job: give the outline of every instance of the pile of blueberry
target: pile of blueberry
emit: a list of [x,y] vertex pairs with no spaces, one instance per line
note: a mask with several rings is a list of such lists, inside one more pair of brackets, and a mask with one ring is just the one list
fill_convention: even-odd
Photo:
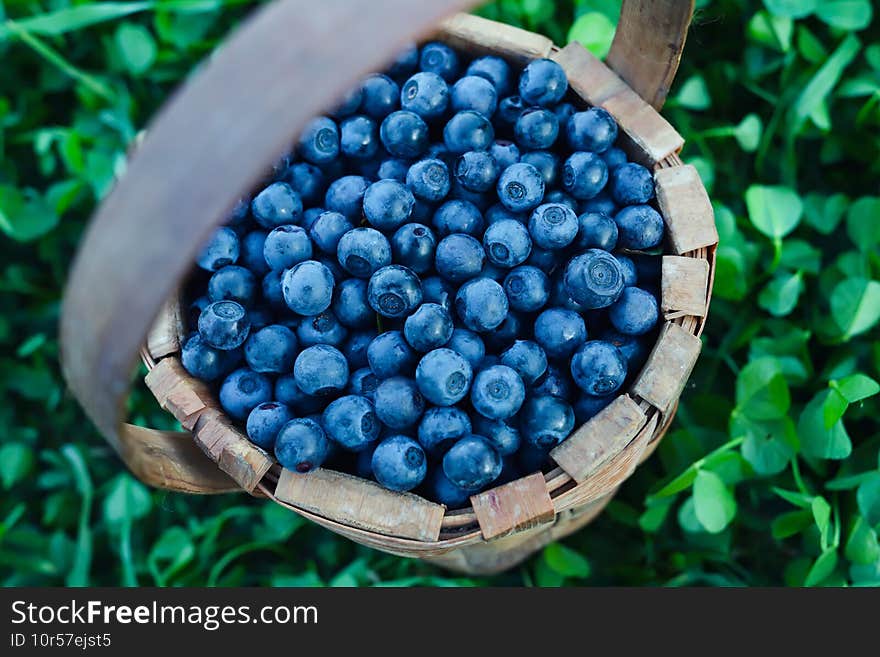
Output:
[[650,204],[654,194],[652,174],[615,146],[619,126],[604,109],[579,108],[566,101],[568,85],[564,70],[550,59],[534,60],[521,71],[495,56],[469,60],[443,43],[430,43],[403,53],[386,74],[370,76],[329,115],[315,118],[251,200],[242,201],[202,251],[189,286],[192,333],[182,350],[182,364],[193,375],[215,386],[223,409],[284,466],[301,474],[323,465],[369,477],[393,491],[414,491],[453,508],[466,505],[469,495],[542,468],[550,450],[609,403],[641,367],[654,340],[658,318],[659,253],[664,230],[662,218]]

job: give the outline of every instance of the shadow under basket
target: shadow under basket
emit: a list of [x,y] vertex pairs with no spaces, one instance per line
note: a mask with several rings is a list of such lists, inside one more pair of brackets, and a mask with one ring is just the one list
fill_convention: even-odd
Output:
[[[599,514],[618,488],[655,449],[673,418],[679,398],[698,356],[712,288],[717,238],[712,206],[695,169],[678,159],[683,140],[658,112],[675,73],[693,6],[691,1],[642,2],[624,1],[619,30],[606,66],[576,42],[560,49],[543,36],[463,13],[444,20],[430,36],[472,54],[496,54],[519,66],[539,56],[554,59],[566,70],[571,90],[585,106],[602,106],[617,120],[628,157],[654,169],[657,208],[665,220],[666,234],[661,271],[661,330],[646,364],[627,391],[551,451],[552,471],[537,472],[471,497],[469,507],[452,511],[413,494],[392,492],[371,481],[323,468],[303,476],[286,470],[244,436],[223,413],[208,387],[188,374],[179,361],[183,324],[180,300],[174,293],[165,301],[140,352],[149,371],[145,381],[161,406],[178,419],[186,432],[163,432],[105,419],[86,393],[79,398],[131,470],[142,480],[154,486],[193,493],[215,493],[241,490],[266,498],[359,543],[400,556],[413,557],[471,574],[488,574],[506,570],[550,542],[583,527]],[[83,373],[71,371],[82,365],[69,356],[84,338],[69,335],[71,281],[62,325],[65,371],[75,392]]]

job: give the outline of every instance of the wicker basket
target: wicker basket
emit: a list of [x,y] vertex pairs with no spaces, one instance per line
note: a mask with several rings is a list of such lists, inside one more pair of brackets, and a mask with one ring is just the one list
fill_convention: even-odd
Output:
[[[215,493],[242,490],[268,498],[354,541],[398,555],[416,557],[469,573],[492,573],[508,568],[551,541],[582,527],[597,515],[639,463],[651,454],[672,420],[679,397],[698,356],[711,292],[717,236],[711,204],[694,168],[683,165],[677,155],[684,141],[658,113],[674,76],[693,9],[693,0],[624,0],[619,30],[605,65],[576,43],[560,49],[542,36],[469,15],[443,16],[474,3],[463,0],[387,0],[364,9],[368,2],[329,3],[318,12],[301,0],[280,0],[249,21],[162,112],[130,162],[129,172],[99,209],[85,237],[68,283],[61,326],[63,367],[74,394],[135,475],[154,486],[193,493]],[[231,425],[205,385],[188,375],[180,364],[181,307],[174,291],[207,236],[310,117],[328,106],[369,69],[377,69],[412,35],[431,35],[468,52],[497,54],[521,65],[536,57],[553,57],[567,71],[571,89],[587,104],[605,107],[619,122],[629,157],[654,168],[658,207],[667,225],[667,246],[662,262],[661,307],[665,321],[649,360],[629,390],[550,452],[556,466],[473,496],[469,508],[452,511],[412,494],[393,493],[370,481],[326,469],[303,475],[287,472]],[[123,408],[133,363],[138,352],[150,370],[145,380],[161,405],[178,419],[187,432],[164,432],[123,423]],[[300,25],[300,34],[291,39],[288,25]]]

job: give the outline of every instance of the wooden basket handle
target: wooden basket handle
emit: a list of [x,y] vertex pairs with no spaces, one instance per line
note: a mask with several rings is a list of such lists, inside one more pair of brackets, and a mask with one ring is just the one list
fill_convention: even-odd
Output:
[[[323,3],[318,11],[310,0],[276,0],[244,23],[153,119],[146,138],[129,161],[127,173],[102,203],[87,228],[69,276],[60,323],[61,363],[67,382],[90,418],[123,458],[134,452],[123,443],[140,434],[122,427],[133,366],[148,329],[161,306],[189,270],[201,245],[237,202],[257,183],[270,163],[280,157],[309,119],[332,105],[364,75],[385,65],[409,40],[426,35],[445,16],[477,4],[476,0],[339,0]],[[655,106],[661,105],[677,67],[694,0],[625,0],[609,60],[622,77]],[[178,450],[166,457],[183,458]],[[204,488],[217,490],[216,480]],[[198,487],[189,480],[188,491]]]

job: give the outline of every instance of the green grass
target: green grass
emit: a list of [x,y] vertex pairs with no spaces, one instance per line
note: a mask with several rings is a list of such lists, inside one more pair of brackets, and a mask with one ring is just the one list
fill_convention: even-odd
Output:
[[[542,585],[876,585],[880,584],[880,429],[877,380],[880,376],[880,27],[870,1],[716,0],[699,2],[682,67],[664,113],[688,140],[683,158],[697,166],[714,201],[720,235],[714,300],[703,352],[673,427],[655,455],[629,481],[598,521],[506,574],[488,580],[459,578],[435,568],[360,548],[273,505],[238,495],[205,498],[147,490],[130,476],[81,413],[59,376],[56,328],[64,275],[85,222],[124,160],[125,147],[172,90],[255,3],[228,1],[87,2],[0,0],[0,277],[0,427],[0,582],[6,585],[45,584],[206,585],[471,585],[484,583]],[[576,37],[601,54],[607,48],[618,1],[501,0],[481,12],[547,34],[559,43]],[[141,387],[131,399],[135,421],[164,428],[172,425]]]

